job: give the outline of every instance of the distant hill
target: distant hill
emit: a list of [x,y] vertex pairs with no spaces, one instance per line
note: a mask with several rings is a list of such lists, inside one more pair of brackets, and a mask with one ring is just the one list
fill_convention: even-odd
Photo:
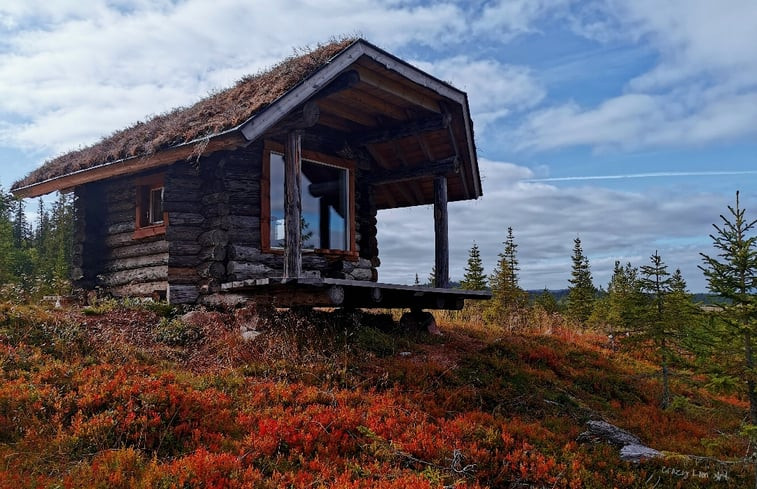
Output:
[[[693,302],[704,304],[716,304],[723,303],[724,299],[714,294],[706,293],[693,293],[692,298]],[[555,290],[548,290],[555,298],[559,302],[567,296],[569,291],[568,289],[557,289]],[[544,289],[539,290],[535,289],[533,290],[527,290],[529,296],[532,300],[543,293]]]

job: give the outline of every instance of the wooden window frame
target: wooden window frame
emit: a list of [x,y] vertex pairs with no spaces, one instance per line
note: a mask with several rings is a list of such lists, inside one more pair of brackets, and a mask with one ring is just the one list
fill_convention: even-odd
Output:
[[136,201],[135,224],[135,230],[133,234],[133,239],[140,239],[165,234],[169,219],[168,213],[164,209],[162,222],[145,225],[141,225],[141,220],[142,212],[146,207],[150,208],[150,196],[153,191],[160,188],[165,189],[165,175],[162,173],[143,177],[136,178]]
[[[346,250],[330,249],[302,249],[303,254],[312,253],[324,256],[337,258],[341,257],[353,261],[358,261],[358,255],[356,242],[355,181],[356,165],[352,161],[313,151],[302,149],[302,159],[339,168],[346,169],[348,173],[348,191],[349,221],[348,230],[349,236],[348,243],[350,248]],[[271,247],[270,238],[270,153],[286,154],[284,145],[271,141],[266,141],[264,145],[261,169],[261,212],[260,223],[261,251],[274,254],[283,254],[285,249]]]

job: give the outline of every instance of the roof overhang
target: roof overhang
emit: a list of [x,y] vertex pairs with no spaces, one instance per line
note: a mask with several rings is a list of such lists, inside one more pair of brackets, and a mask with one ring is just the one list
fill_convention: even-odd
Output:
[[20,198],[31,198],[41,196],[56,191],[65,192],[77,186],[113,177],[120,176],[169,165],[178,161],[190,160],[215,151],[231,149],[245,145],[247,141],[235,130],[199,140],[189,142],[149,155],[142,155],[114,161],[84,169],[46,180],[30,185],[12,189],[13,195]]
[[[348,142],[369,155],[378,164],[372,177],[378,196],[378,208],[387,208],[430,203],[429,183],[433,176],[442,173],[452,180],[450,201],[479,198],[482,193],[467,94],[363,40],[357,40],[314,72],[243,123],[227,131],[149,154],[109,162],[11,190],[17,197],[35,197],[58,190],[63,191],[91,182],[138,172],[200,157],[217,151],[233,149],[268,136],[307,104],[313,102],[319,105],[324,119],[341,117],[352,125],[339,134],[349,134]],[[331,93],[329,87],[346,74],[356,77],[360,86]],[[406,134],[400,142],[383,140],[374,136],[389,128],[397,134],[417,126],[416,134]],[[400,162],[393,161],[390,153],[405,154],[412,144],[422,147],[424,156],[407,161],[400,155]],[[446,125],[437,127],[424,126],[430,120],[447,120]],[[366,96],[370,99],[375,113],[367,115]],[[351,110],[339,97],[346,97],[354,105]],[[412,112],[418,117],[402,116]]]
[[304,106],[317,105],[320,111],[320,120],[317,127],[304,126],[313,133],[332,130],[332,139],[342,139],[342,152],[354,154],[361,151],[371,160],[368,174],[362,175],[372,183],[378,209],[428,204],[433,202],[433,178],[440,174],[447,176],[450,186],[449,201],[479,198],[482,193],[468,100],[465,93],[363,40],[357,40],[314,73],[277,99],[268,107],[241,125],[239,129],[249,142],[281,134],[283,127],[292,128],[296,113],[302,116]]

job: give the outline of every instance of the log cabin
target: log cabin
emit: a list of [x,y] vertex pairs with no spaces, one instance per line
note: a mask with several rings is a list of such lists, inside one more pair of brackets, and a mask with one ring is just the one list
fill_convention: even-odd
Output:
[[[486,299],[489,293],[449,289],[448,202],[479,198],[482,194],[467,95],[364,40],[345,38],[296,54],[267,71],[240,80],[235,86],[211,95],[189,107],[180,108],[118,131],[95,144],[51,159],[12,186],[17,197],[34,197],[56,191],[75,193],[75,231],[72,270],[74,285],[87,290],[98,289],[117,297],[158,295],[175,304],[229,304],[257,297],[270,299],[278,306],[412,307],[458,309],[466,298]],[[432,288],[379,283],[378,210],[430,204],[434,205],[436,282]]]

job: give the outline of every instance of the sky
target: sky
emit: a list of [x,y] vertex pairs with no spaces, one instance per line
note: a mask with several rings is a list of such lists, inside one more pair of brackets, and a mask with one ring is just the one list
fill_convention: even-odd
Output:
[[[526,289],[567,288],[574,237],[580,238],[597,286],[606,287],[616,260],[642,266],[656,250],[671,270],[680,268],[692,291],[706,291],[699,252],[714,254],[709,235],[740,189],[742,206],[757,219],[757,3],[752,0],[588,0],[418,1],[408,0],[91,0],[84,2],[58,0],[5,0],[0,3],[0,184],[4,189],[49,158],[93,143],[114,131],[179,106],[187,106],[249,74],[255,74],[294,52],[347,34],[363,38],[468,93],[485,196],[475,201],[450,203],[450,268],[452,281],[461,279],[471,245],[478,244],[487,274],[495,265],[509,227],[513,228],[520,264],[520,285]],[[380,282],[413,283],[416,272],[424,282],[433,266],[433,214],[429,206],[379,212]]]

